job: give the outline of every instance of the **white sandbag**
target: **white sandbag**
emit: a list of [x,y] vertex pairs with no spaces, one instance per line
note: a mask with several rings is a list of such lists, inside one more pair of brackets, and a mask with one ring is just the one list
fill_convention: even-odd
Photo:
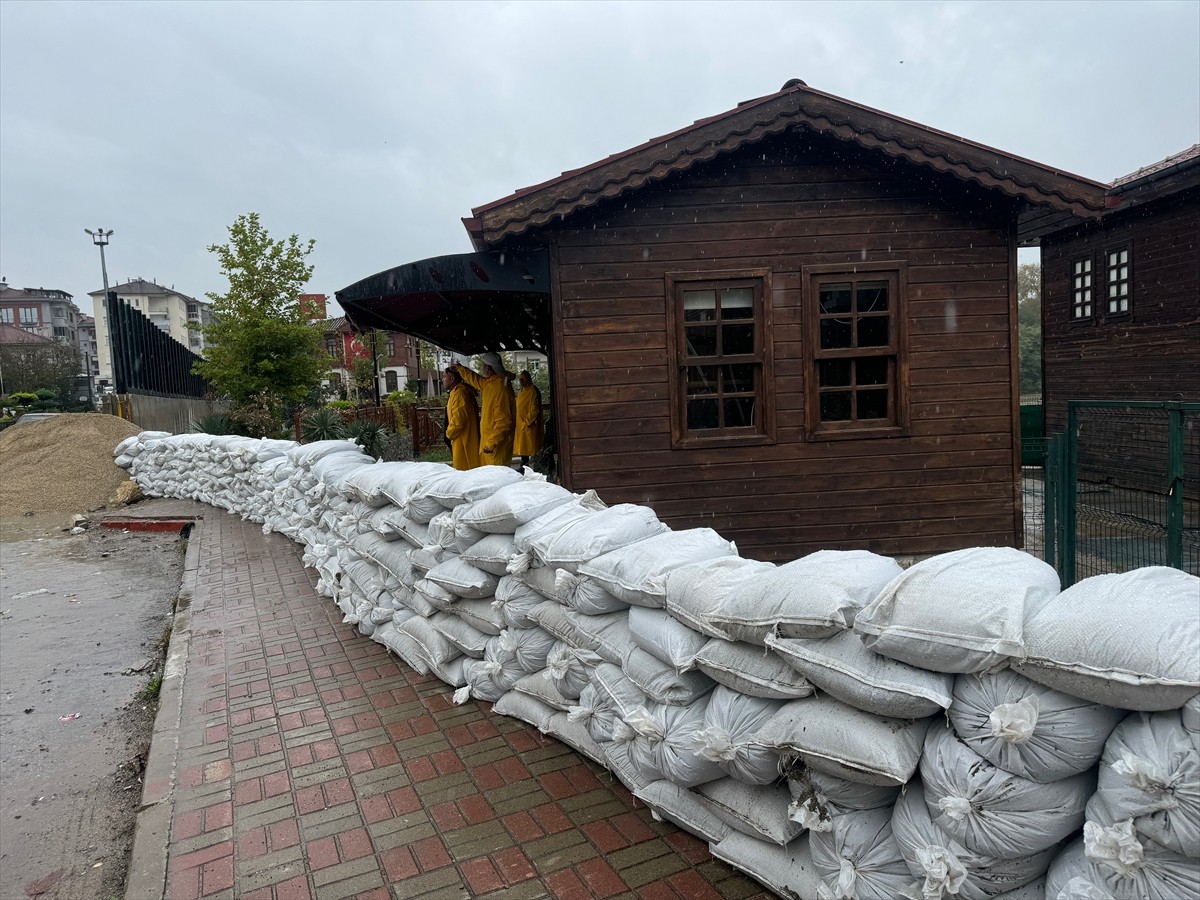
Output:
[[746,835],[785,847],[801,834],[803,827],[789,818],[786,813],[791,797],[783,784],[749,785],[732,778],[723,778],[698,787],[697,792],[705,798],[711,811],[732,828]]
[[515,544],[511,534],[489,534],[462,551],[461,558],[473,566],[498,577],[511,577],[506,575],[508,562],[515,553]]
[[1200,859],[1188,858],[1172,852],[1150,841],[1139,842],[1130,822],[1126,821],[1108,829],[1091,822],[1085,823],[1084,836],[1067,847],[1052,863],[1046,879],[1046,900],[1072,900],[1100,898],[1107,900],[1195,900],[1200,897]]
[[389,496],[396,504],[402,506],[407,517],[418,523],[428,523],[435,517],[446,511],[447,507],[431,495],[431,490],[436,489],[439,484],[454,477],[456,470],[444,465],[442,468],[426,476],[407,486],[405,499],[402,503],[394,497]]
[[692,787],[725,777],[723,770],[716,764],[696,754],[694,737],[703,727],[707,698],[685,707],[649,703],[632,711],[614,723],[614,741],[628,742],[631,761],[645,777],[664,777],[684,787]]
[[383,636],[381,642],[393,652],[411,668],[419,674],[424,675],[429,673],[429,664],[418,644],[401,625],[388,634]]
[[730,833],[731,829],[723,820],[712,812],[705,798],[666,779],[658,779],[635,792],[636,798],[646,804],[656,817],[673,823],[688,832],[710,842],[720,841]]
[[413,588],[413,593],[418,599],[440,611],[447,611],[459,600],[457,596],[432,581],[423,578],[417,581]]
[[570,615],[570,611],[553,601],[545,600],[528,614],[534,622],[536,627],[540,627],[556,639],[576,648],[591,649],[585,646],[585,641],[578,632],[575,622]]
[[615,710],[617,716],[623,719],[636,709],[647,705],[650,701],[646,694],[628,678],[620,667],[606,663],[602,663],[596,667],[594,675],[596,688],[606,704]]
[[725,773],[745,784],[759,785],[772,783],[779,779],[779,754],[775,751],[749,742],[748,738],[755,733],[782,708],[783,702],[745,696],[724,686],[718,686],[709,697],[702,728],[694,737],[694,749],[698,755],[719,765]]
[[541,674],[546,679],[552,682],[557,692],[571,700],[578,699],[585,687],[589,684],[595,667],[605,661],[593,652],[575,648],[558,640],[547,656],[546,667]]
[[595,684],[588,684],[581,693],[579,698],[567,711],[567,715],[572,721],[585,726],[594,740],[600,743],[607,743],[613,739],[613,728],[616,717],[615,710],[601,693]]
[[458,553],[457,544],[454,528],[453,511],[445,510],[432,518],[428,524],[428,541],[430,545],[436,545],[444,549]]
[[775,568],[773,564],[729,556],[681,567],[668,573],[664,600],[666,608],[675,618],[691,628],[710,637],[735,640],[734,636],[714,622],[714,618],[725,606],[731,597],[753,579]]
[[1087,819],[1106,827],[1131,819],[1139,837],[1149,839],[1176,853],[1200,858],[1200,735],[1185,729],[1180,711],[1173,710],[1151,714],[1140,713],[1129,716],[1112,733],[1104,749],[1099,769],[1099,786],[1087,806]]
[[582,575],[574,575],[562,569],[557,569],[555,579],[555,593],[559,596],[565,595],[567,599],[566,606],[585,615],[603,615],[608,613],[627,610],[630,605],[612,594],[597,581]]
[[[510,564],[510,574],[520,574],[526,569],[534,566],[536,556],[532,551],[533,544],[538,540],[548,541],[555,533],[571,524],[587,519],[607,507],[592,490],[565,503],[553,505],[547,510],[520,525],[514,532],[514,542],[520,559],[515,558]],[[474,519],[468,516],[468,522],[474,523]]]
[[1083,825],[1085,807],[1095,785],[1095,774],[1089,771],[1043,785],[999,769],[969,748],[951,729],[939,721],[928,730],[920,767],[925,799],[932,821],[943,831],[977,854],[1003,859],[1026,857],[1054,847]]
[[[489,536],[487,533],[479,531],[463,523],[462,518],[465,512],[471,508],[471,503],[465,503],[452,510],[452,519],[454,539],[454,549],[460,554],[468,550],[481,540]],[[505,562],[505,569],[495,574],[498,576],[506,573],[507,560]]]
[[465,599],[480,599],[493,597],[500,577],[475,567],[460,557],[454,557],[442,561],[427,572],[426,579],[437,584],[451,593]]
[[874,601],[856,615],[854,627],[868,647],[881,654],[921,668],[944,673],[980,672],[998,668],[1024,655],[1024,624],[1026,617],[1037,613],[1059,594],[1059,579],[1053,568],[1029,554],[1011,548],[991,547],[954,551],[919,562],[892,580]]
[[428,524],[416,522],[408,517],[400,507],[384,507],[383,524],[402,540],[412,547],[418,548],[429,544],[428,529]]
[[461,656],[461,651],[441,634],[423,617],[415,616],[400,627],[400,631],[410,636],[415,642],[431,669],[449,662],[455,658]]
[[570,599],[570,583],[559,577],[564,574],[562,570],[542,567],[528,568],[521,574],[513,577],[526,586],[547,598],[553,600],[563,606],[568,606]]
[[635,794],[652,782],[660,779],[661,775],[656,778],[646,778],[630,758],[628,742],[615,740],[609,743],[601,745],[605,755],[605,765],[627,789]]
[[400,533],[392,526],[391,522],[396,512],[396,507],[389,505],[376,508],[365,521],[371,532],[386,541],[394,541],[402,539]]
[[505,575],[498,580],[493,606],[500,611],[506,627],[521,628],[533,627],[538,624],[532,617],[533,610],[547,600],[545,596],[530,588],[511,576]]
[[638,647],[682,673],[694,667],[695,657],[708,641],[708,637],[688,627],[663,610],[634,607],[628,611],[628,627],[633,640]]
[[494,642],[489,642],[487,658],[494,658],[506,664],[511,659],[525,674],[539,672],[545,668],[547,657],[555,642],[555,638],[539,627],[529,629],[505,629]]
[[921,718],[939,713],[951,705],[954,676],[925,670],[882,656],[867,648],[853,631],[845,631],[821,640],[787,639],[767,634],[764,644],[816,687],[853,706],[868,712],[900,718]]
[[626,655],[622,663],[622,669],[635,684],[656,702],[673,706],[687,706],[696,702],[707,694],[716,686],[716,682],[706,674],[698,671],[678,672],[671,666],[634,646]]
[[1068,587],[1049,607],[1031,612],[1026,624],[1027,659],[1014,667],[1034,681],[1090,701],[1120,708],[1149,711],[1179,708],[1200,690],[1200,578],[1166,567],[1145,567],[1121,574],[1093,576]]
[[552,716],[545,731],[592,761],[602,765],[606,765],[606,756],[603,748],[591,735],[586,725],[576,720],[571,719],[568,712],[559,712]]
[[671,570],[693,563],[737,555],[737,547],[708,527],[679,531],[665,531],[608,552],[580,565],[579,572],[597,582],[618,599],[632,605],[655,608],[665,607],[666,576]]
[[530,696],[555,709],[564,713],[569,712],[573,702],[561,694],[556,688],[552,682],[543,677],[543,672],[534,672],[523,676],[514,683],[511,690]]
[[381,462],[368,468],[359,469],[345,478],[340,487],[340,492],[346,499],[361,501],[374,508],[380,508],[395,504],[383,493],[384,484],[395,478],[416,478],[417,471],[412,462]]
[[772,633],[784,638],[818,639],[831,636],[850,628],[858,611],[875,599],[887,584],[904,570],[892,559],[861,550],[846,551],[822,550],[764,573],[731,595],[724,607],[714,614],[714,624],[744,642],[762,644],[766,635]]
[[1180,710],[1183,727],[1190,733],[1200,735],[1200,693],[1186,703]]
[[447,558],[452,558],[455,554],[449,553],[441,546],[434,544],[430,544],[423,547],[410,549],[408,553],[408,558],[412,568],[422,577]]
[[963,674],[956,678],[949,719],[959,737],[977,753],[1004,770],[1038,782],[1051,782],[1088,770],[1099,760],[1108,736],[1125,715],[1125,711],[1089,702],[1038,684],[1009,669],[991,674]]
[[527,694],[518,693],[510,690],[494,702],[493,711],[498,714],[508,716],[528,723],[544,733],[548,728],[553,717],[558,711],[551,707]]
[[826,890],[819,895],[828,900],[895,900],[914,885],[914,880],[892,834],[890,809],[875,809],[847,813],[837,817],[828,831],[813,833],[808,838],[814,866]]
[[506,629],[501,612],[495,608],[490,599],[473,600],[469,599],[458,599],[446,610],[452,615],[461,619],[473,628],[490,637],[499,635]]
[[737,831],[733,832],[710,848],[712,855],[757,880],[781,897],[809,899],[819,897],[821,882],[811,859],[808,836],[802,835],[785,847],[766,841],[756,839]]
[[571,523],[533,540],[529,548],[532,555],[544,565],[564,569],[577,574],[579,566],[615,549],[627,546],[668,530],[650,508],[632,504],[618,504]]
[[695,655],[695,667],[716,681],[744,695],[772,699],[792,699],[805,697],[813,694],[813,687],[803,675],[772,651],[750,644],[713,638]]
[[352,453],[362,457],[361,448],[351,440],[339,440],[318,441],[305,444],[300,444],[287,451],[286,455],[290,464],[296,467],[309,468],[322,459],[333,454],[342,453]]
[[464,677],[467,688],[455,694],[455,703],[460,704],[471,698],[491,702],[495,702],[509,691],[513,683],[525,674],[512,662],[508,670],[504,670],[499,663],[493,660],[487,660],[485,651],[485,659],[479,660],[467,658],[464,664]]
[[[627,612],[618,612],[596,616],[583,615],[572,610],[565,610],[564,615],[573,625],[575,639],[580,647],[591,650],[608,662],[623,665],[630,653],[637,649],[629,630]],[[568,643],[574,643],[569,639],[564,639]]]
[[521,474],[506,466],[495,466],[487,465],[464,471],[452,470],[451,476],[433,480],[420,490],[425,496],[434,498],[445,507],[451,509],[465,503],[470,503],[490,497],[502,488],[522,482]]
[[355,474],[353,485],[360,498],[366,502],[372,502],[371,497],[377,495],[387,502],[402,509],[406,507],[412,489],[426,479],[436,476],[445,476],[450,468],[443,463],[421,462],[402,462],[400,463],[381,463],[370,473],[363,472]]
[[449,613],[440,612],[429,619],[435,629],[465,655],[474,659],[483,659],[489,635],[479,630],[460,617]]
[[1045,873],[1058,847],[1030,857],[1002,860],[975,853],[943,832],[931,821],[920,783],[913,781],[897,801],[892,818],[893,835],[910,871],[920,884],[919,897],[928,900],[956,897],[960,900],[983,900],[1020,887]]
[[929,720],[911,721],[885,718],[858,710],[831,697],[818,695],[789,702],[749,740],[782,753],[793,752],[812,768],[856,782],[878,785],[902,785],[908,782],[917,768]]
[[554,508],[575,500],[575,495],[558,485],[542,480],[523,479],[515,483],[501,487],[490,496],[477,501],[463,520],[465,524],[484,532],[512,534],[522,525],[535,519]]
[[887,808],[889,812],[901,790],[899,785],[887,786],[866,785],[850,781],[813,769],[794,756],[790,754],[781,758],[780,766],[788,774],[788,787],[793,799],[788,815],[814,833],[830,831],[834,819],[848,812]]

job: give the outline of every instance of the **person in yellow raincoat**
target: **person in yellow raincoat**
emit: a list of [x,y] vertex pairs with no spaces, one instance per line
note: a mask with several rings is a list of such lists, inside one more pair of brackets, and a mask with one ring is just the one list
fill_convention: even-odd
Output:
[[531,457],[538,453],[544,447],[545,429],[540,391],[533,383],[530,373],[524,369],[519,375],[520,389],[516,396],[516,427],[514,445],[514,455],[520,456],[522,465],[526,465]]
[[446,421],[445,436],[451,448],[453,468],[460,470],[468,470],[479,466],[479,446],[480,440],[479,415],[474,392],[462,379],[454,368],[443,371],[443,384],[448,393],[446,409]]
[[498,353],[490,352],[482,354],[483,376],[460,364],[454,366],[463,381],[481,392],[481,409],[479,465],[511,465],[513,449],[515,418],[515,397],[511,384],[512,375],[506,371]]

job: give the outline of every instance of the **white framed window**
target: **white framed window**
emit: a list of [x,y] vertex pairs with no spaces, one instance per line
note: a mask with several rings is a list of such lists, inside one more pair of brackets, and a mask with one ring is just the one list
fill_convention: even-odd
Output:
[[1128,247],[1105,250],[1106,314],[1110,316],[1120,316],[1129,314],[1132,310],[1131,281],[1130,273],[1131,253]]
[[1090,320],[1093,316],[1092,257],[1075,258],[1072,262],[1072,319],[1077,320]]
[[21,325],[37,324],[38,320],[38,311],[36,307],[20,307],[19,310]]
[[14,320],[13,313],[13,309],[10,307],[0,308],[0,323],[8,324],[12,324]]

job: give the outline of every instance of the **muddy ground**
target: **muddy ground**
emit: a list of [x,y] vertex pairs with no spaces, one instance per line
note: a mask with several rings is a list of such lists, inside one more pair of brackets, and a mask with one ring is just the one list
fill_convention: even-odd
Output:
[[123,894],[136,814],[142,794],[140,775],[149,746],[156,703],[146,688],[161,671],[161,644],[170,624],[183,570],[184,545],[177,535],[112,531],[93,525],[84,535],[72,536],[62,531],[62,516],[0,522],[0,898],[19,898],[119,900]]

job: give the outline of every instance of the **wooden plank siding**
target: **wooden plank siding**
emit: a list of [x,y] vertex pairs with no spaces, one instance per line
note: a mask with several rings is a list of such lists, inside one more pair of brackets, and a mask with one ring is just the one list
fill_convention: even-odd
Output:
[[[1015,482],[1013,355],[1011,332],[1012,206],[946,177],[826,139],[792,135],[765,142],[539,230],[554,259],[555,387],[571,489],[596,489],[605,501],[648,504],[673,528],[708,526],[737,543],[744,556],[783,561],[823,548],[865,548],[888,554],[923,554],[970,546],[1019,544],[1019,487]],[[670,407],[675,364],[668,356],[666,273],[712,273],[769,268],[776,440],[761,446],[672,447]],[[906,327],[910,424],[907,435],[882,438],[808,441],[805,428],[805,386],[812,364],[805,356],[805,266],[888,261],[906,264],[907,292],[901,307]]]
[[[1130,213],[1106,219],[1102,225],[1062,232],[1045,240],[1042,252],[1043,304],[1043,386],[1047,434],[1065,428],[1066,400],[1200,400],[1200,190],[1192,189],[1165,201],[1136,207]],[[1113,318],[1103,316],[1103,254],[1106,249],[1127,246],[1131,248],[1132,314]],[[1097,315],[1086,322],[1071,319],[1072,290],[1070,268],[1073,260],[1086,255],[1094,258]]]

